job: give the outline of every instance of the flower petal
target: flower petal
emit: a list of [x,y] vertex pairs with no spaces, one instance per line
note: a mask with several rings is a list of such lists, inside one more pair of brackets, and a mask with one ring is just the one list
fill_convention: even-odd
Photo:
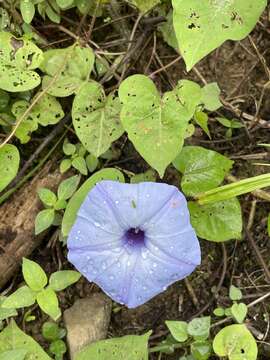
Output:
[[172,283],[185,277],[191,273],[200,262],[201,257],[199,243],[190,222],[189,213],[186,200],[176,187],[165,184],[150,183],[130,184],[122,184],[111,181],[101,181],[90,192],[79,210],[77,219],[68,237],[69,260],[90,281],[94,281],[115,301],[126,304],[130,308],[139,306],[164,290]]

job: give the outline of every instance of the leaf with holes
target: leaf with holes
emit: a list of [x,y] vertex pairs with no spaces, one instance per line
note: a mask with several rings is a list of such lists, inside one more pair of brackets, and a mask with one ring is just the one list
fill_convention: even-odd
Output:
[[246,37],[251,31],[255,25],[267,4],[267,0],[200,0],[173,0],[174,16],[174,26],[180,50],[183,57],[189,70],[200,60],[227,40],[240,40]]
[[121,120],[125,129],[128,133],[129,138],[132,142],[137,150],[148,163],[156,170],[162,178],[166,168],[175,158],[183,146],[185,134],[188,126],[188,122],[192,117],[201,99],[201,90],[199,86],[193,82],[186,80],[180,81],[174,90],[164,94],[163,98],[161,98],[157,89],[152,81],[147,77],[143,75],[133,75],[122,82],[119,89],[119,93],[120,99],[123,104],[121,112]]
[[185,146],[177,157],[173,163],[177,170],[179,170],[183,175],[181,182],[181,187],[185,194],[191,196],[215,188],[223,181],[225,176],[229,171],[233,165],[233,161],[214,151],[197,146]]
[[73,124],[77,135],[82,143],[88,151],[97,157],[108,150],[112,142],[118,139],[124,133],[120,119],[120,113],[121,107],[119,99],[114,93],[109,94],[107,98],[101,85],[93,81],[84,84],[78,92],[73,103],[72,112]]
[[[52,95],[45,94],[34,106],[30,112],[23,121],[31,121],[34,123],[39,124],[43,126],[54,125],[58,123],[65,115],[63,111],[62,107],[55,97],[51,96]],[[24,100],[21,100],[14,103],[12,107],[12,112],[14,116],[18,119],[22,116],[31,104]]]
[[113,360],[127,360],[125,359],[134,360],[148,360],[148,341],[151,331],[141,336],[131,335],[122,337],[99,341],[95,343],[90,345],[85,348],[75,356],[75,360],[87,360],[91,359],[106,360],[108,359]]
[[0,148],[0,175],[1,173],[0,180],[0,192],[14,179],[17,174],[19,166],[20,160],[20,155],[18,150],[15,146],[10,144],[7,144]]
[[46,74],[43,79],[42,86],[45,90],[54,77],[57,79],[48,90],[48,94],[59,97],[65,97],[71,95],[76,92],[85,81],[88,81],[89,77],[94,65],[95,56],[91,48],[83,48],[78,45],[63,49],[49,50],[44,53],[44,60],[40,67],[42,71]]
[[[27,351],[26,359],[45,360],[52,360],[45,352],[35,340],[21,331],[13,319],[10,324],[0,333],[0,354],[6,351],[19,350],[23,349]],[[14,358],[9,358],[12,359]]]
[[191,218],[191,222],[198,236],[204,239],[215,242],[222,242],[234,239],[241,239],[242,223],[241,207],[237,198],[232,198],[232,199],[204,205],[200,205],[195,202],[188,202]]
[[[64,113],[60,104],[52,95],[45,94],[33,107],[27,116],[23,120],[14,134],[18,137],[22,143],[27,143],[30,139],[31,132],[38,130],[38,124],[44,126],[53,125],[57,123],[64,117]],[[24,100],[19,100],[13,104],[12,108],[12,112],[18,121],[19,120],[31,104]]]
[[10,92],[20,92],[29,90],[37,87],[40,83],[40,77],[34,70],[39,66],[43,59],[43,53],[35,44],[28,40],[15,38],[12,34],[5,32],[0,32],[0,88]]
[[63,236],[67,236],[71,228],[74,223],[79,209],[89,191],[100,181],[105,180],[112,180],[122,182],[124,183],[125,181],[123,174],[119,170],[111,168],[106,168],[108,169],[103,169],[97,172],[85,181],[72,197],[68,203],[67,207],[65,211],[62,223],[62,232]]
[[213,343],[213,349],[216,354],[220,357],[228,357],[229,360],[256,360],[258,351],[256,342],[253,336],[250,332],[245,325],[239,324],[227,326],[220,331],[218,333],[215,337]]

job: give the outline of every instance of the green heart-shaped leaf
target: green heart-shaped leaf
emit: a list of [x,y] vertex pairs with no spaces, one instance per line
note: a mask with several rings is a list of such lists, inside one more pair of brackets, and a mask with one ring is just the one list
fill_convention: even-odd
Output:
[[234,40],[240,40],[246,37],[254,27],[260,16],[267,4],[266,0],[196,0],[173,0],[174,14],[174,27],[180,50],[183,57],[189,70],[201,59],[219,46],[225,41],[229,39]]
[[189,202],[188,205],[191,217],[191,222],[198,236],[204,239],[215,242],[221,242],[233,239],[238,239],[241,237],[242,225],[242,217],[240,204],[237,198],[232,198],[232,199],[204,205],[200,205],[196,202]]
[[236,302],[235,304],[233,304],[231,308],[231,312],[236,321],[240,324],[245,320],[247,313],[248,309],[246,305],[247,304],[241,303],[237,304]]
[[121,121],[130,139],[138,151],[147,162],[163,176],[166,168],[175,158],[183,146],[186,130],[188,126],[188,122],[194,114],[196,107],[200,102],[201,96],[201,90],[199,85],[187,80],[181,80],[173,91],[165,93],[163,97],[161,98],[157,89],[152,81],[147,77],[143,75],[133,75],[122,82],[119,89],[119,96],[123,105],[121,113]]
[[95,156],[99,156],[108,150],[112,142],[116,140],[123,134],[124,130],[120,121],[120,113],[121,105],[118,97],[116,97],[113,93],[106,96],[102,86],[93,81],[83,85],[78,92],[74,100],[72,111],[73,124],[77,135],[86,149]]

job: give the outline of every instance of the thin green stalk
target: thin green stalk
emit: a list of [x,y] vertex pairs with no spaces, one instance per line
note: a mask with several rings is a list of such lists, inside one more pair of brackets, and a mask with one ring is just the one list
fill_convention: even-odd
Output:
[[212,203],[219,201],[227,200],[231,198],[257,190],[263,188],[270,186],[270,173],[261,175],[238,181],[234,183],[226,185],[195,195],[195,200],[201,205]]

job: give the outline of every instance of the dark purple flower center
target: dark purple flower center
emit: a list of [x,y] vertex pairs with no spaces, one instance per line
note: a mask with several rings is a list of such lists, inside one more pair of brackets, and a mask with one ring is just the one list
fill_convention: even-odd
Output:
[[131,228],[125,232],[125,239],[126,243],[130,246],[140,246],[144,245],[145,235],[144,231],[138,228]]

